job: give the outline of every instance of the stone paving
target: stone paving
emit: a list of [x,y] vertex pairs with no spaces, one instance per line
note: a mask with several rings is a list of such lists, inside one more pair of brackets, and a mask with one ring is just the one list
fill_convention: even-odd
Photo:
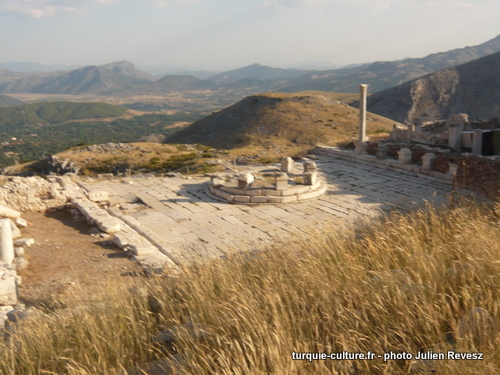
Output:
[[[119,204],[124,217],[132,217],[155,234],[168,249],[172,258],[179,263],[200,261],[209,257],[218,257],[229,251],[243,251],[257,248],[271,240],[310,230],[329,220],[339,226],[361,219],[373,217],[392,210],[406,211],[427,201],[443,204],[447,202],[451,187],[450,183],[433,181],[359,164],[353,161],[336,159],[326,156],[321,156],[316,160],[321,180],[327,184],[327,193],[316,199],[294,203],[257,205],[252,206],[231,204],[210,198],[205,192],[209,177],[174,178],[164,177],[132,178],[125,180],[85,182],[80,185],[87,191],[104,190],[109,192],[111,205]],[[256,167],[241,167],[239,172],[254,171]],[[274,171],[278,170],[279,166],[259,167]],[[144,204],[127,204],[139,200]]]

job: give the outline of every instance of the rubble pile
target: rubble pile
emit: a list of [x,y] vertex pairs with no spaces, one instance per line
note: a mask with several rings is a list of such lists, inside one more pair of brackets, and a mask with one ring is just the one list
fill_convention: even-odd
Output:
[[55,177],[50,181],[37,177],[13,177],[0,188],[0,205],[8,206],[20,211],[45,211],[51,209],[64,207],[70,198],[71,194],[65,186],[64,182],[70,178]]
[[22,238],[20,227],[21,228],[27,227],[28,223],[20,217],[21,213],[8,207],[0,206],[0,328],[5,327],[5,322],[10,319],[10,314],[22,306],[18,299],[18,288],[21,283],[21,277],[17,275],[17,271],[25,268],[29,264],[24,257],[24,248],[34,244],[33,238]]

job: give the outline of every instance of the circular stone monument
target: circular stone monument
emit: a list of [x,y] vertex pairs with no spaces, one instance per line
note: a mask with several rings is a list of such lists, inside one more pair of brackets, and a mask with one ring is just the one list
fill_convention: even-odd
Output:
[[326,185],[318,179],[316,164],[312,161],[306,161],[303,166],[303,173],[299,174],[292,173],[288,159],[286,165],[282,162],[281,171],[262,171],[251,173],[245,173],[233,178],[229,178],[225,180],[219,179],[213,179],[208,185],[207,194],[213,198],[236,204],[270,204],[294,202],[304,200],[316,198],[322,195],[326,192]]

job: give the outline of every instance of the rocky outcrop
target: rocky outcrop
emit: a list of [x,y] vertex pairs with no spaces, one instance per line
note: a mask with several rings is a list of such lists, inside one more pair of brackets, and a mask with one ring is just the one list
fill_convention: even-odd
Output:
[[500,53],[496,53],[477,60],[452,68],[445,69],[423,77],[383,91],[376,93],[369,97],[367,106],[369,111],[410,125],[418,119],[422,121],[432,121],[448,118],[455,113],[467,113],[472,120],[490,119],[500,116],[500,69]]

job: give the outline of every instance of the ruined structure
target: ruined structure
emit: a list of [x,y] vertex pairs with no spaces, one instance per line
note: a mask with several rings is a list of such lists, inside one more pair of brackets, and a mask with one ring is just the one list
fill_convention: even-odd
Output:
[[281,159],[280,171],[270,172],[266,170],[254,173],[246,173],[239,176],[228,181],[220,179],[212,179],[208,186],[207,194],[230,203],[245,204],[287,203],[316,198],[325,193],[326,187],[318,178],[318,173],[316,165],[313,161],[309,160],[304,161],[302,173],[298,172],[294,173],[295,166],[292,159],[290,157]]

